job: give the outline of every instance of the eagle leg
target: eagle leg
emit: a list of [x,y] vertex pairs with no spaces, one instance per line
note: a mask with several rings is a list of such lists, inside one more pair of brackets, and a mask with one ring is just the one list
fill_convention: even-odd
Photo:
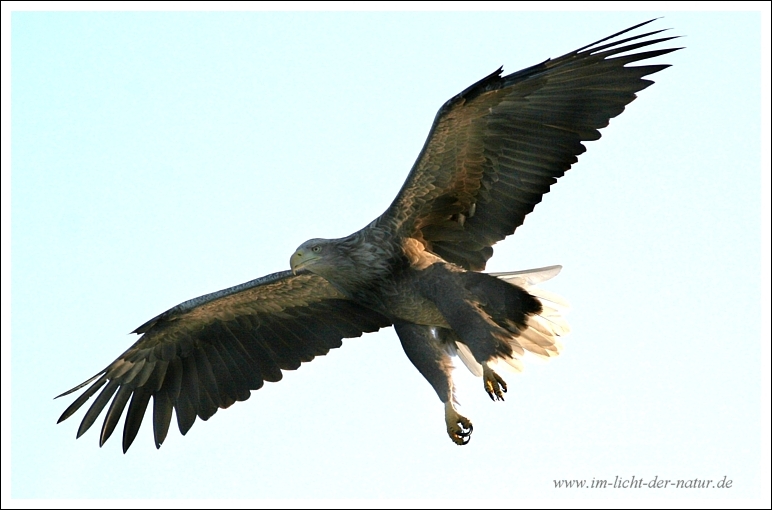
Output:
[[489,367],[487,363],[483,363],[483,376],[484,388],[489,395],[492,401],[496,401],[497,400],[504,401],[503,393],[507,393],[507,385],[503,378],[497,374],[494,370]]
[[432,386],[440,399],[445,404],[445,420],[448,434],[453,442],[459,445],[463,445],[469,442],[473,428],[471,421],[457,412],[453,404],[455,400],[451,373],[453,366],[449,351],[453,349],[450,330],[430,326],[397,322],[394,326],[404,350],[410,360]]
[[448,434],[452,441],[458,445],[464,445],[468,443],[471,437],[473,430],[473,426],[470,420],[458,413],[451,402],[449,401],[445,403],[445,418]]

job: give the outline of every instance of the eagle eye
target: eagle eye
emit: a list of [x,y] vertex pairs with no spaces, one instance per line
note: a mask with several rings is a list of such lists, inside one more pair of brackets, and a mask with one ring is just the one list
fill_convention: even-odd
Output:
[[317,246],[319,245],[312,247],[312,252],[317,253],[321,251],[321,246]]

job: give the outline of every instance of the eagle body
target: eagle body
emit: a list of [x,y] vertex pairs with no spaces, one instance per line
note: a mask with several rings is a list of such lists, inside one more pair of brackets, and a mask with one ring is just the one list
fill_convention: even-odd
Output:
[[[384,316],[393,324],[408,357],[432,385],[446,408],[446,422],[451,439],[458,444],[467,444],[471,433],[471,422],[456,411],[454,403],[451,356],[461,344],[472,354],[464,362],[481,366],[486,390],[492,398],[502,400],[507,384],[489,365],[498,361],[514,363],[524,354],[523,347],[536,353],[550,355],[559,353],[558,331],[548,329],[545,335],[534,330],[531,334],[540,334],[540,346],[534,350],[528,342],[521,346],[519,339],[528,328],[528,318],[542,312],[541,301],[516,284],[506,282],[488,274],[467,270],[430,252],[417,239],[405,238],[399,243],[376,241],[400,238],[393,235],[385,235],[376,227],[371,226],[346,238],[336,240],[312,239],[300,246],[289,260],[293,272],[313,272],[323,277],[349,299]],[[560,328],[567,330],[567,326],[561,321]]]
[[500,68],[445,102],[437,113],[425,143],[402,188],[383,214],[359,231],[339,239],[312,239],[300,245],[290,257],[290,268],[233,287],[188,300],[147,321],[133,332],[142,335],[132,346],[92,378],[59,396],[87,387],[58,419],[63,422],[95,396],[77,431],[80,438],[107,407],[100,433],[100,447],[111,436],[124,413],[123,452],[133,443],[152,398],[153,437],[157,448],[165,441],[173,415],[183,436],[198,418],[205,420],[236,402],[248,399],[253,391],[341,345],[343,340],[393,325],[408,358],[434,389],[443,405],[447,434],[456,445],[469,442],[473,423],[456,410],[452,376],[454,355],[483,380],[484,389],[493,400],[502,400],[508,386],[497,370],[501,367],[522,370],[525,352],[545,359],[558,355],[569,328],[562,316],[567,304],[561,299],[534,286],[558,274],[560,266],[493,274],[482,273],[496,243],[511,235],[585,149],[583,142],[597,140],[603,127],[653,81],[643,78],[667,68],[668,64],[629,65],[664,55],[680,48],[649,49],[674,37],[652,38],[662,30],[621,37],[652,21],[647,21],[558,57],[505,76]]

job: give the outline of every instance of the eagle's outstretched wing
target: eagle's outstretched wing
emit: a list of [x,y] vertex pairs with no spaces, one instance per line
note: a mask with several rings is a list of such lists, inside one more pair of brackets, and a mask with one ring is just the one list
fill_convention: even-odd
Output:
[[77,432],[78,437],[88,430],[111,399],[100,436],[100,446],[111,436],[130,398],[123,434],[123,452],[127,450],[136,437],[151,396],[153,400],[153,424],[156,447],[160,447],[166,436],[174,408],[180,431],[184,436],[198,417],[206,421],[220,408],[226,408],[235,402],[245,400],[266,381],[279,381],[283,370],[296,370],[301,364],[341,346],[341,338],[355,337],[391,325],[388,319],[347,299],[323,278],[312,274],[293,275],[290,271],[284,271],[184,302],[140,326],[135,332],[143,336],[112,363],[94,377],[59,396],[67,395],[93,382],[63,413],[58,422],[68,418],[99,391],[98,396],[86,413]]
[[663,31],[650,32],[602,44],[652,21],[640,24],[557,58],[505,76],[500,69],[471,86],[445,103],[437,114],[427,140],[398,196],[376,223],[407,237],[417,237],[432,252],[467,269],[482,270],[493,252],[491,246],[514,232],[550,188],[571,166],[585,149],[581,142],[599,139],[601,129],[636,98],[635,94],[654,82],[642,78],[670,66],[666,65],[625,66],[675,51],[676,47],[629,54],[634,50],[675,38],[646,38]]

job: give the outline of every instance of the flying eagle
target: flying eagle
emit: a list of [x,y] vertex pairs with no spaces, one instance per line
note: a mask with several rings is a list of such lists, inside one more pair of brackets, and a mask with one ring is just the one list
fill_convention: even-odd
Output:
[[543,357],[557,356],[568,327],[560,315],[563,301],[531,286],[556,275],[561,266],[492,275],[481,272],[493,252],[492,245],[510,235],[586,149],[582,142],[600,139],[600,131],[652,82],[644,77],[668,68],[666,64],[628,66],[681,48],[637,50],[675,37],[652,38],[659,30],[608,42],[654,20],[650,20],[561,56],[505,76],[500,68],[450,99],[438,111],[426,141],[404,185],[385,212],[361,230],[341,239],[310,239],[291,254],[289,269],[183,302],[136,328],[138,341],[92,378],[59,396],[67,395],[92,383],[60,416],[59,423],[72,415],[94,395],[98,395],[78,427],[77,438],[90,428],[103,409],[110,404],[100,433],[100,447],[111,436],[128,402],[123,435],[124,453],[135,439],[151,397],[153,401],[152,421],[156,448],[166,439],[173,411],[180,431],[184,436],[198,417],[206,421],[219,409],[247,399],[267,381],[280,381],[283,370],[292,370],[342,344],[342,340],[393,325],[409,359],[433,387],[444,406],[447,433],[457,445],[469,442],[473,424],[456,410],[451,373],[455,354],[483,381],[485,390],[493,400],[502,400],[508,386],[494,368],[503,363],[520,371],[525,350]]

